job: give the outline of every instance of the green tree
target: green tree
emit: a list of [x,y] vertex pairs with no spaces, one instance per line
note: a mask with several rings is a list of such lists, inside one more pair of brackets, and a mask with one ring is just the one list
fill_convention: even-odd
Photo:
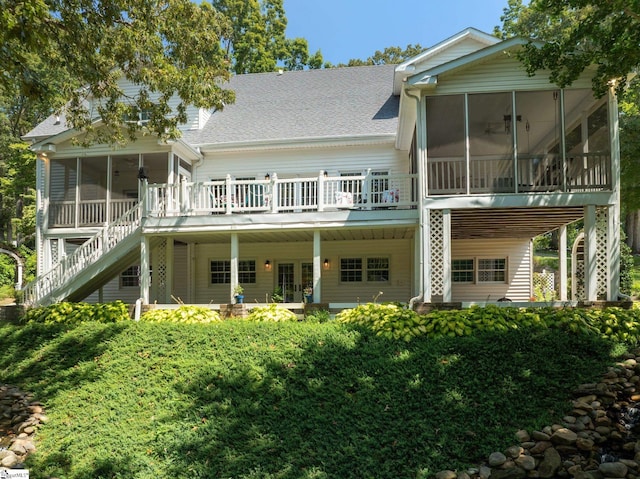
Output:
[[502,29],[496,27],[496,35],[503,37],[521,36],[544,42],[528,44],[520,57],[530,74],[546,68],[550,73],[550,80],[561,86],[568,86],[586,69],[595,66],[592,78],[594,92],[599,95],[604,94],[611,84],[616,84],[620,102],[621,173],[621,191],[622,207],[626,225],[627,243],[635,253],[640,252],[640,139],[640,83],[632,74],[637,72],[640,60],[640,3],[615,0],[604,1],[574,0],[532,0],[527,7],[521,0],[509,0],[502,17]]
[[[229,65],[222,48],[222,41],[231,31],[227,19],[208,4],[197,4],[187,0],[0,0],[0,96],[5,96],[17,89],[17,94],[28,100],[45,99],[52,111],[65,110],[67,124],[85,133],[84,142],[99,141],[119,142],[134,138],[139,131],[158,134],[161,138],[174,138],[180,135],[176,125],[186,121],[186,104],[207,108],[222,108],[224,104],[233,101],[233,93],[222,88],[220,80],[229,78]],[[123,92],[117,82],[123,77],[136,84],[139,89],[138,93]],[[138,118],[144,112],[150,120],[144,124],[134,121],[123,123],[123,117]],[[173,111],[168,105],[171,98],[179,99]],[[96,128],[95,117],[101,118],[103,128]]]
[[635,71],[640,63],[640,3],[621,0],[532,0],[528,6],[524,6],[521,0],[510,0],[502,18],[504,34],[527,34],[532,38],[544,40],[543,44],[530,43],[521,58],[530,74],[544,69],[548,70],[552,81],[562,87],[570,85],[586,68],[596,66],[592,78],[594,91],[600,95],[605,93],[611,83],[615,82],[621,94],[628,86],[629,74]]
[[[419,54],[425,50],[420,44],[413,45],[409,44],[403,50],[400,46],[391,47],[387,47],[382,51],[377,50],[374,54],[365,60],[357,59],[351,59],[345,64],[341,63],[334,66],[336,67],[346,67],[373,65],[392,64],[398,64],[403,62],[406,60]],[[334,65],[327,63],[325,67],[333,67]]]
[[231,33],[223,38],[222,45],[227,57],[231,63],[231,68],[236,74],[266,72],[274,71],[280,65],[289,70],[299,70],[306,67],[317,68],[322,64],[322,57],[319,51],[310,57],[308,51],[308,44],[305,38],[288,39],[285,35],[287,23],[282,0],[212,0],[213,7],[227,18],[231,25]]

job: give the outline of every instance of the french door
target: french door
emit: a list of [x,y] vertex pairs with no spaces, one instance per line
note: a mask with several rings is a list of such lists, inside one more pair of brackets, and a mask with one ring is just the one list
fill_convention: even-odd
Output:
[[278,262],[276,284],[282,291],[284,302],[302,302],[304,298],[304,289],[313,285],[313,263],[301,261],[285,261],[283,262]]

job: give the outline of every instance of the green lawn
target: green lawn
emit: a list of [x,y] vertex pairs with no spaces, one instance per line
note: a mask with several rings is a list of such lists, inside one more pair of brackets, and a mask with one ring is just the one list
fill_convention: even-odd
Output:
[[611,346],[602,340],[552,331],[495,333],[459,338],[434,339],[418,338],[409,343],[388,340],[336,323],[255,323],[234,320],[208,325],[128,323],[80,325],[74,328],[41,325],[0,326],[0,378],[32,392],[44,402],[50,421],[39,430],[39,450],[27,463],[33,479],[56,477],[67,479],[127,478],[344,479],[425,478],[444,468],[461,468],[513,443],[517,428],[533,429],[556,422],[569,407],[570,391],[579,383],[594,381],[611,361]]

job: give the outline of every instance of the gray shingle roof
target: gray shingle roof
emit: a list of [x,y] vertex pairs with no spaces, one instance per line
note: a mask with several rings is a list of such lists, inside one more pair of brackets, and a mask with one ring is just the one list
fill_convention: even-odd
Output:
[[395,134],[398,120],[398,98],[392,95],[394,65],[382,65],[318,70],[286,71],[281,74],[275,73],[250,74],[234,76],[228,85],[236,94],[236,103],[226,106],[222,112],[215,112],[201,131],[186,131],[183,139],[194,146],[221,145],[226,143],[313,139],[351,136]]
[[[185,131],[182,139],[193,146],[214,145],[243,142],[265,142],[281,140],[299,140],[353,136],[395,134],[397,126],[399,102],[397,97],[392,95],[394,65],[371,66],[295,71],[239,75],[233,77],[227,86],[236,92],[236,102],[225,107],[223,111],[215,112],[202,129]],[[39,139],[64,132],[67,128],[63,115],[58,124],[53,114],[25,135],[25,139]]]

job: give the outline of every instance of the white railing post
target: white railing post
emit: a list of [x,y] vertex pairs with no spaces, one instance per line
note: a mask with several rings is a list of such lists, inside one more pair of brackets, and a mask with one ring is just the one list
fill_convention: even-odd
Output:
[[226,188],[225,195],[226,201],[225,210],[225,214],[230,215],[232,214],[232,207],[234,200],[232,189],[232,184],[231,175],[227,174],[225,181],[225,190]]
[[271,213],[278,213],[279,203],[279,196],[277,178],[277,174],[274,172],[271,176],[271,188],[272,192]]
[[317,210],[320,212],[324,211],[325,201],[325,179],[326,171],[320,170],[318,177],[317,203]]
[[361,202],[365,205],[364,208],[366,210],[372,210],[370,194],[372,190],[371,185],[372,178],[371,175],[371,170],[370,168],[366,170],[366,173],[363,182],[361,198]]

